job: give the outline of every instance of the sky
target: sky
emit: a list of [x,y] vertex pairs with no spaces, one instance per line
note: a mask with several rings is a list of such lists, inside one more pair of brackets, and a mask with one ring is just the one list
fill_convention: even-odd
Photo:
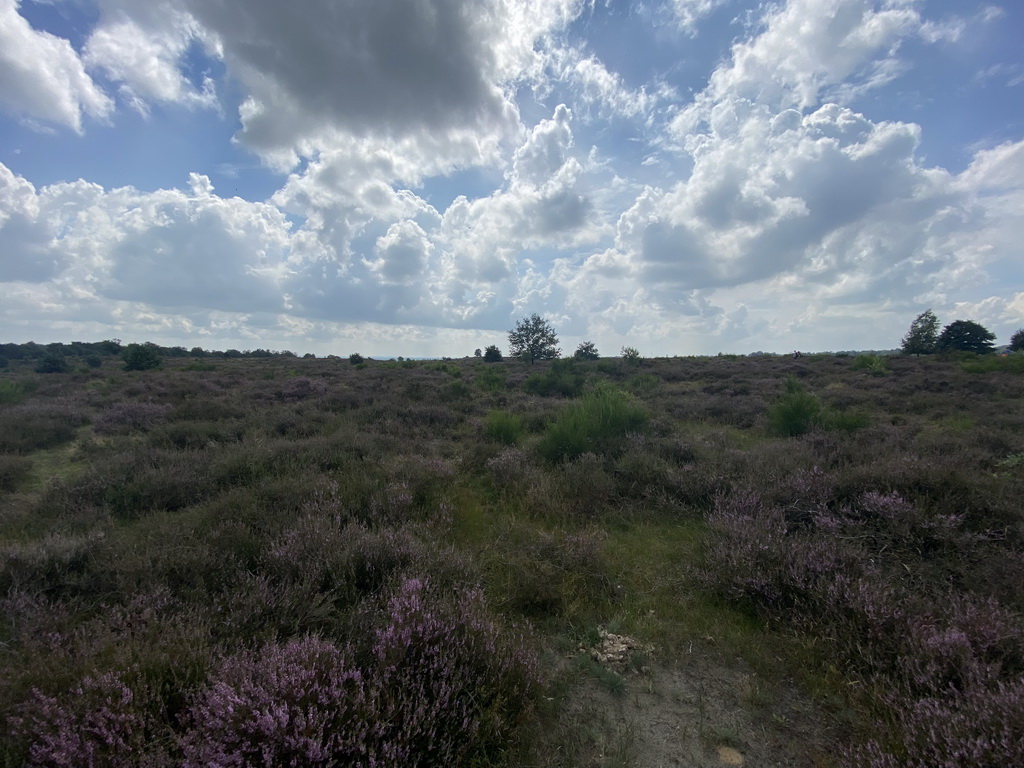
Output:
[[300,353],[459,357],[494,343],[507,351],[507,333],[519,319],[537,312],[555,326],[565,355],[586,339],[610,356],[628,344],[645,356],[895,348],[917,314],[931,307],[944,325],[958,318],[983,323],[1003,344],[1024,321],[1024,7],[1018,0],[373,0],[0,0],[0,342],[121,340],[213,349],[287,349]]

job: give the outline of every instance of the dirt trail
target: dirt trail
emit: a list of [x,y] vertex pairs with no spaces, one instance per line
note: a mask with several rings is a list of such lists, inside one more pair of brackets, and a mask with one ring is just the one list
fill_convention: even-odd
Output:
[[643,674],[626,674],[625,692],[616,695],[594,683],[586,706],[596,711],[606,728],[613,731],[606,740],[616,754],[595,754],[594,767],[628,764],[637,768],[721,768],[725,766],[745,766],[749,768],[824,768],[834,764],[828,745],[835,742],[827,724],[830,720],[793,683],[761,680],[743,661],[715,659],[715,654],[693,652],[678,659],[674,665],[655,664]]

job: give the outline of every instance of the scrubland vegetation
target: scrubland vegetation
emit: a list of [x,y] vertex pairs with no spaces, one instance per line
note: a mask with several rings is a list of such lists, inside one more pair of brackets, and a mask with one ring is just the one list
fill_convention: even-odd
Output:
[[[797,733],[777,712],[774,681],[785,681],[809,702],[821,744],[792,743],[787,764],[860,768],[1024,765],[1024,378],[1019,357],[856,357],[639,359],[624,360],[381,362],[369,360],[166,358],[158,369],[127,371],[116,356],[40,373],[32,360],[12,360],[0,373],[0,713],[0,764],[52,766],[362,765],[579,766],[646,765],[644,751],[593,713],[598,696],[626,697],[689,657],[705,668],[742,659],[765,683],[741,700],[766,732]],[[587,652],[604,630],[630,635],[646,648],[617,670],[596,664]],[[711,752],[717,743],[753,751],[752,736],[709,721],[692,724]]]

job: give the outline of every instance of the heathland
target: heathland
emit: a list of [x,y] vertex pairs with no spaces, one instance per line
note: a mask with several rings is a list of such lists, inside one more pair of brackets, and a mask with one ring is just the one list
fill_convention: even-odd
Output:
[[834,355],[518,362],[176,357],[151,370],[126,371],[116,355],[45,371],[22,359],[0,369],[0,766],[340,765],[466,766],[1024,766],[1024,357]]

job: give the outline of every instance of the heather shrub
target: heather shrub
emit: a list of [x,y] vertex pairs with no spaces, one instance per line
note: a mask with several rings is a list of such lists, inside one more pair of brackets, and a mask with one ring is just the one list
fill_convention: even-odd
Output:
[[520,441],[524,432],[524,427],[522,419],[519,415],[499,410],[489,411],[484,427],[484,433],[487,438],[508,445],[514,445]]
[[538,446],[538,450],[541,456],[551,462],[559,462],[576,457],[588,452],[602,453],[615,452],[621,445],[627,434],[645,430],[649,420],[647,410],[629,394],[608,385],[600,385],[588,392],[580,402],[573,403],[561,411],[556,420],[548,426]]
[[52,399],[46,401],[38,400],[16,405],[0,412],[0,453],[26,454],[35,451],[54,447],[72,441],[76,435],[76,428],[86,423],[89,419],[77,404],[66,400]]
[[286,402],[295,402],[304,400],[322,395],[327,392],[327,386],[323,381],[311,379],[307,377],[299,377],[290,380],[280,388],[277,394],[278,398]]
[[32,467],[32,461],[26,458],[15,456],[0,455],[0,492],[8,492],[16,490],[22,482],[30,476]]
[[136,430],[145,432],[162,422],[170,412],[171,406],[164,404],[137,402],[116,403],[101,413],[94,421],[93,429],[96,433],[108,435],[117,434],[126,434],[132,431]]
[[480,591],[464,591],[445,598],[435,593],[427,582],[409,578],[387,604],[374,635],[371,651],[373,692],[378,696],[379,740],[368,754],[381,765],[451,766],[501,753],[530,710],[539,685],[538,665],[524,635],[513,627],[500,627],[490,616]]
[[562,463],[559,470],[562,481],[562,504],[574,514],[594,515],[601,511],[614,497],[616,486],[615,478],[606,470],[604,460],[595,453],[585,453]]
[[603,601],[610,601],[614,596],[613,578],[603,551],[604,533],[596,530],[546,532],[531,530],[522,525],[509,530],[490,554],[490,586],[496,601],[506,608],[539,621],[563,617],[575,618],[577,613]]
[[146,752],[154,730],[146,693],[132,688],[115,672],[85,676],[77,686],[57,698],[36,690],[12,722],[16,738],[27,744],[27,765],[67,768],[127,768],[140,765],[139,756]]
[[486,467],[492,482],[499,488],[510,489],[522,486],[532,470],[528,454],[516,448],[507,448],[498,455],[486,461]]
[[297,766],[366,765],[368,747],[374,746],[374,703],[362,672],[351,662],[346,652],[328,641],[310,637],[279,644],[270,644],[259,651],[227,657],[212,675],[209,686],[196,697],[185,720],[188,726],[182,739],[183,766]]

